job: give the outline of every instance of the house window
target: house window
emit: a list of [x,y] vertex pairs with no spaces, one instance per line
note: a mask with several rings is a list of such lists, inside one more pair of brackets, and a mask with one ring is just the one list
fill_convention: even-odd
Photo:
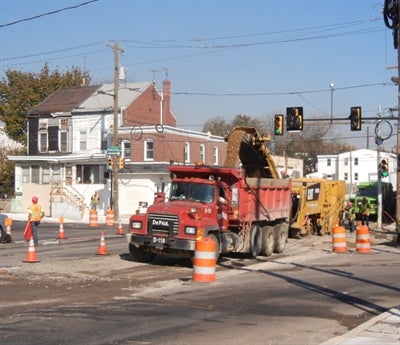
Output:
[[205,146],[204,144],[200,144],[200,159],[204,164],[205,162]]
[[184,162],[186,163],[190,163],[190,144],[189,142],[185,142],[184,151]]
[[77,183],[89,184],[94,183],[102,183],[102,181],[100,178],[101,174],[100,173],[101,167],[97,165],[77,165],[76,168],[76,173]]
[[40,182],[40,166],[32,166],[31,169],[31,183],[34,183],[39,184]]
[[219,163],[219,154],[218,147],[216,146],[214,146],[213,151],[213,163],[214,165],[218,165]]
[[107,150],[110,145],[111,141],[111,136],[109,132],[103,131],[101,134],[101,150],[105,151],[106,150]]
[[348,173],[344,173],[344,180],[347,181],[348,179]]
[[331,166],[331,160],[329,157],[327,160],[327,166]]
[[22,182],[25,183],[29,183],[30,181],[30,168],[28,167],[22,167]]
[[357,181],[358,181],[358,173],[355,173],[354,176],[354,180]]
[[145,160],[148,161],[153,161],[154,159],[154,144],[153,140],[146,140],[145,143]]
[[48,135],[47,132],[39,132],[39,152],[43,153],[46,152],[47,152],[48,139]]
[[122,157],[129,160],[131,159],[131,143],[127,141],[123,141],[125,142],[122,142]]
[[49,184],[50,182],[50,170],[49,166],[42,166],[41,173],[42,171],[42,184]]
[[348,166],[349,162],[349,158],[345,158],[344,161],[344,165],[347,166]]
[[60,151],[64,153],[67,152],[68,152],[68,131],[61,131],[60,136]]
[[86,130],[82,130],[81,132],[80,130],[80,142],[79,147],[80,151],[86,151],[87,147],[87,134]]

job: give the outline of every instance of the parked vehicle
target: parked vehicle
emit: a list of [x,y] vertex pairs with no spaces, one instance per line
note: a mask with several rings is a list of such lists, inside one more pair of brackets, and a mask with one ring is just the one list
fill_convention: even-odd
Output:
[[169,169],[172,179],[169,198],[158,192],[154,203],[148,207],[145,213],[137,213],[130,218],[130,232],[127,236],[130,252],[134,260],[142,262],[151,261],[156,254],[193,257],[196,239],[207,236],[216,243],[215,257],[228,252],[245,253],[253,257],[260,255],[270,256],[273,252],[283,253],[287,241],[290,218],[292,197],[291,180],[274,178],[276,171],[269,166],[266,158],[265,138],[260,137],[254,128],[237,127],[228,140],[228,154],[224,167],[197,165],[171,165]]

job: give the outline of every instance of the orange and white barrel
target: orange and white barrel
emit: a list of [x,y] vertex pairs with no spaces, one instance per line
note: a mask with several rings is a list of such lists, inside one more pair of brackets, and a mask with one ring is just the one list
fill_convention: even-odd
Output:
[[109,208],[107,211],[106,216],[106,225],[109,226],[114,226],[115,224],[114,216],[114,212],[113,210]]
[[347,251],[347,247],[346,236],[345,228],[342,226],[335,226],[332,230],[332,250],[335,252],[342,253]]
[[98,221],[98,214],[97,210],[92,210],[94,209],[90,210],[89,219],[89,226],[92,227],[97,227],[99,226]]
[[214,282],[216,279],[215,270],[216,272],[216,258],[215,254],[216,250],[216,243],[211,239],[206,237],[197,240],[195,244],[195,252],[194,256],[193,267],[192,280],[195,282]]
[[365,225],[361,225],[357,227],[356,234],[356,251],[362,253],[368,253],[371,251],[370,246],[370,241],[369,230],[368,226]]

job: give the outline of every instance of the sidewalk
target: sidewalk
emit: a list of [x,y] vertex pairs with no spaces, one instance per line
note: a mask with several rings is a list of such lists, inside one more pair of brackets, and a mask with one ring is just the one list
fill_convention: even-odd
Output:
[[398,306],[373,318],[343,335],[336,337],[325,342],[319,345],[400,345],[400,306]]

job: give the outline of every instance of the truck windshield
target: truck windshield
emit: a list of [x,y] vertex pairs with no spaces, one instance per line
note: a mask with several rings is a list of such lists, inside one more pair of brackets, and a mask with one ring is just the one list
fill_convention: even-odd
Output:
[[214,186],[210,185],[197,183],[175,182],[171,186],[170,200],[186,200],[197,201],[206,203],[210,203],[214,201]]

